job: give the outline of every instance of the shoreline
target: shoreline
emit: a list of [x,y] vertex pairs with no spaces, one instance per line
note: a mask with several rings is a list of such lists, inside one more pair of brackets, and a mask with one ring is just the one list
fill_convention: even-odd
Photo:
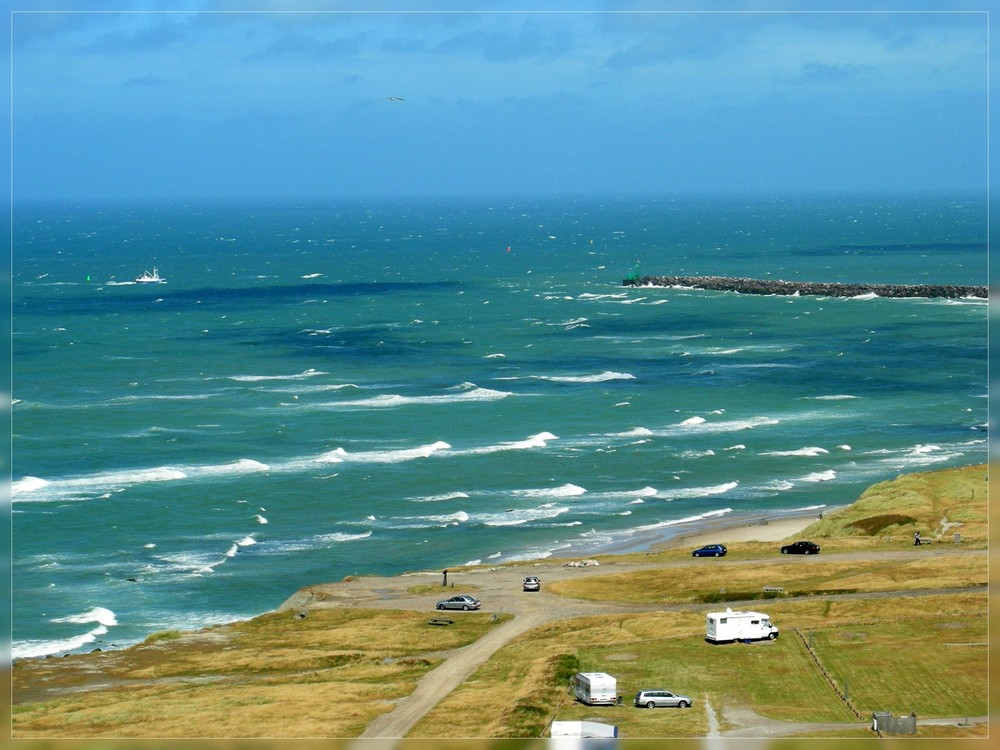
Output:
[[[711,543],[728,544],[738,542],[778,542],[800,533],[817,521],[820,513],[825,515],[848,506],[839,505],[794,511],[763,511],[732,513],[724,516],[710,517],[632,533],[626,538],[605,542],[586,544],[574,544],[558,553],[546,556],[501,558],[491,563],[482,560],[452,566],[448,569],[455,570],[523,564],[533,564],[602,556],[611,556],[663,551],[687,546],[696,547]],[[410,571],[401,575],[417,573],[422,571]]]

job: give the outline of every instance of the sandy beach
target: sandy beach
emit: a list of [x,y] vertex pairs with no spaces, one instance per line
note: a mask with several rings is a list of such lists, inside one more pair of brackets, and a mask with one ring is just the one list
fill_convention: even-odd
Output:
[[[567,551],[559,557],[570,557],[623,554],[650,550],[673,549],[679,547],[696,547],[711,543],[723,544],[748,541],[775,542],[785,540],[800,533],[819,518],[816,510],[792,514],[735,514],[717,518],[702,519],[688,524],[675,526],[635,536],[626,541],[612,543],[596,548]],[[839,510],[841,506],[829,506],[822,510],[826,514]]]
[[[813,523],[818,520],[817,513],[810,512],[809,514],[777,517],[746,517],[739,519],[724,519],[715,524],[702,524],[686,533],[682,533],[663,542],[653,545],[656,549],[674,548],[680,546],[699,546],[710,543],[726,543],[755,541],[768,542],[782,541],[801,532]],[[827,514],[839,508],[827,508]]]

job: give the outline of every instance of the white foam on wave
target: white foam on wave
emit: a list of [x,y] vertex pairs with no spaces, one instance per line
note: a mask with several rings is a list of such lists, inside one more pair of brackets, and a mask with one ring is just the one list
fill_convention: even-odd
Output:
[[371,537],[373,531],[369,530],[368,531],[354,534],[341,532],[335,532],[327,534],[317,535],[314,539],[320,543],[339,543],[363,540]]
[[682,518],[637,527],[636,531],[640,532],[657,530],[683,524],[695,523],[701,521],[712,518],[716,518],[727,515],[733,512],[733,508],[725,508],[689,516]]
[[555,488],[528,489],[514,490],[512,494],[519,496],[530,497],[570,497],[579,496],[585,494],[588,490],[570,483],[568,483]]
[[441,441],[409,449],[351,452],[339,448],[321,456],[319,460],[325,462],[383,463],[399,463],[416,459],[429,457],[440,451],[452,448],[448,443]]
[[860,397],[847,394],[833,394],[831,395],[827,395],[812,397],[815,400],[829,401],[850,400],[858,399]]
[[804,447],[796,450],[780,451],[763,451],[761,455],[781,457],[799,456],[804,457],[813,457],[829,453],[829,451],[820,447]]
[[259,524],[264,525],[268,524],[269,523],[267,518],[259,514],[258,513],[255,517],[255,518]]
[[713,496],[727,493],[734,489],[739,485],[738,481],[733,481],[727,483],[711,486],[684,488],[663,491],[657,494],[657,497],[667,500],[696,498]]
[[459,491],[416,498],[411,498],[411,501],[416,502],[441,502],[459,499],[465,499],[469,497],[468,493]]
[[13,482],[11,486],[12,493],[15,495],[22,493],[32,492],[43,488],[49,485],[49,481],[33,476],[26,476],[20,480]]
[[539,375],[531,376],[534,379],[566,383],[593,383],[610,381],[635,379],[635,376],[629,373],[625,373],[610,371],[606,371],[596,374],[560,376],[543,376]]
[[435,405],[457,403],[493,401],[504,399],[515,394],[510,392],[478,387],[474,387],[460,392],[441,395],[417,396],[405,396],[397,394],[385,394],[368,398],[326,403],[322,404],[323,408],[351,409],[366,408],[394,408],[411,405]]
[[596,493],[590,496],[602,499],[622,499],[633,498],[654,497],[659,493],[656,488],[650,486],[646,486],[636,490],[619,490]]
[[228,464],[200,467],[196,470],[189,469],[189,474],[220,475],[252,473],[270,470],[270,466],[252,459],[240,459],[236,461]]
[[683,451],[680,455],[681,458],[687,459],[691,459],[715,456],[715,450],[710,449],[700,451],[694,450]]
[[80,624],[87,625],[96,623],[96,627],[91,628],[83,633],[59,640],[29,640],[13,642],[10,649],[10,655],[12,659],[41,657],[52,654],[72,652],[96,640],[98,636],[106,634],[109,628],[118,625],[115,613],[109,609],[102,607],[96,607],[84,613],[51,619],[52,623]]
[[703,433],[713,433],[732,432],[779,424],[779,420],[767,417],[757,417],[719,422],[708,422],[704,417],[693,417],[680,423],[676,428],[694,428]]
[[763,485],[762,489],[770,491],[786,491],[794,488],[794,484],[786,480],[774,480]]
[[505,358],[506,356],[505,354],[501,353],[492,353],[494,354],[485,355],[484,358],[490,359],[495,358]]
[[251,382],[281,380],[299,380],[329,374],[327,373],[310,368],[300,373],[289,375],[239,375],[229,376],[230,380],[242,382]]
[[605,293],[601,294],[584,292],[578,295],[576,299],[585,300],[619,299],[627,298],[627,292],[619,293]]
[[[150,469],[124,470],[63,479],[43,480],[36,477],[27,477],[12,484],[12,496],[23,501],[62,501],[78,498],[82,495],[107,491],[109,487],[116,489],[125,486],[150,482],[162,482],[186,479],[188,475],[182,470],[171,467],[159,467]],[[18,498],[24,493],[30,497]]]
[[645,437],[654,435],[653,431],[644,427],[637,427],[630,430],[619,433],[611,433],[608,437]]
[[847,299],[854,300],[867,300],[878,299],[879,295],[873,292],[856,295],[850,297]]
[[450,514],[419,516],[398,516],[387,520],[384,525],[392,529],[414,528],[419,529],[458,526],[469,521],[470,517],[466,511],[457,511]]
[[61,623],[73,623],[86,624],[96,622],[103,626],[108,627],[118,625],[115,613],[109,609],[102,607],[95,607],[84,613],[57,618],[53,618],[50,622]]
[[470,455],[487,454],[511,450],[523,450],[535,448],[546,448],[549,441],[559,439],[556,435],[546,431],[530,436],[526,440],[505,442],[494,445],[455,451],[455,455]]
[[830,481],[836,479],[836,471],[832,470],[825,471],[810,473],[798,479],[797,481],[812,483],[816,483]]
[[546,504],[536,508],[513,510],[501,513],[488,513],[478,514],[473,518],[473,522],[492,527],[503,527],[524,525],[536,521],[553,519],[569,511],[568,507],[560,506],[553,504]]

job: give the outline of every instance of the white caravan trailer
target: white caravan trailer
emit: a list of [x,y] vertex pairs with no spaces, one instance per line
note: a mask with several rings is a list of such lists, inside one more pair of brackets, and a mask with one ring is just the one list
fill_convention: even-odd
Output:
[[571,678],[571,689],[575,699],[590,705],[614,705],[617,701],[617,691],[616,680],[613,676],[600,672],[580,672]]
[[768,614],[748,611],[734,611],[728,608],[725,612],[707,613],[707,631],[706,640],[713,643],[739,641],[747,640],[774,639],[778,637],[778,628],[770,623]]

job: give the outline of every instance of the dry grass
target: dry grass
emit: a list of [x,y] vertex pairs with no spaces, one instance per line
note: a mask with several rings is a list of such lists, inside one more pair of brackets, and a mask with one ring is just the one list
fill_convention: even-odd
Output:
[[[320,609],[301,619],[291,612],[273,613],[243,622],[188,634],[180,638],[153,641],[125,650],[52,659],[18,661],[13,667],[13,736],[22,738],[47,736],[194,737],[355,737],[377,715],[391,708],[391,702],[411,693],[416,681],[440,661],[431,654],[471,643],[495,625],[488,614],[471,613],[445,628],[429,626],[426,613],[382,610]],[[288,719],[291,705],[294,709],[294,722]]]
[[[782,587],[786,596],[807,593],[848,593],[980,586],[988,583],[988,565],[985,555],[949,556],[946,563],[934,557],[912,560],[849,560],[825,561],[822,555],[806,559],[781,557],[775,561],[758,560],[752,566],[699,560],[682,567],[671,568],[669,575],[657,569],[554,582],[548,585],[549,590],[562,595],[585,599],[656,603],[661,602],[700,602],[764,598],[763,587]],[[731,547],[730,560],[743,556],[752,557],[738,544]]]
[[[945,643],[986,639],[986,593],[876,600],[770,602],[766,610],[782,629],[782,637],[769,644],[713,646],[704,642],[704,613],[684,611],[589,617],[556,623],[534,630],[496,653],[473,677],[444,700],[415,727],[410,737],[519,736],[508,721],[515,707],[529,705],[546,721],[595,719],[617,724],[624,737],[703,737],[708,729],[706,700],[719,715],[724,706],[751,706],[759,715],[784,721],[845,722],[857,721],[824,680],[792,628],[813,639],[814,649],[839,685],[847,679],[852,702],[861,710],[916,711],[919,717],[985,715],[985,653],[972,647],[959,655]],[[575,654],[582,671],[605,671],[616,676],[624,707],[592,707],[571,701],[565,683],[552,682],[546,665],[552,654]],[[631,707],[630,698],[639,689],[658,687],[686,692],[697,701],[689,710],[641,710]],[[822,736],[871,736],[869,729],[861,728]],[[936,698],[942,688],[952,695],[946,702]],[[496,717],[484,726],[481,716]]]

